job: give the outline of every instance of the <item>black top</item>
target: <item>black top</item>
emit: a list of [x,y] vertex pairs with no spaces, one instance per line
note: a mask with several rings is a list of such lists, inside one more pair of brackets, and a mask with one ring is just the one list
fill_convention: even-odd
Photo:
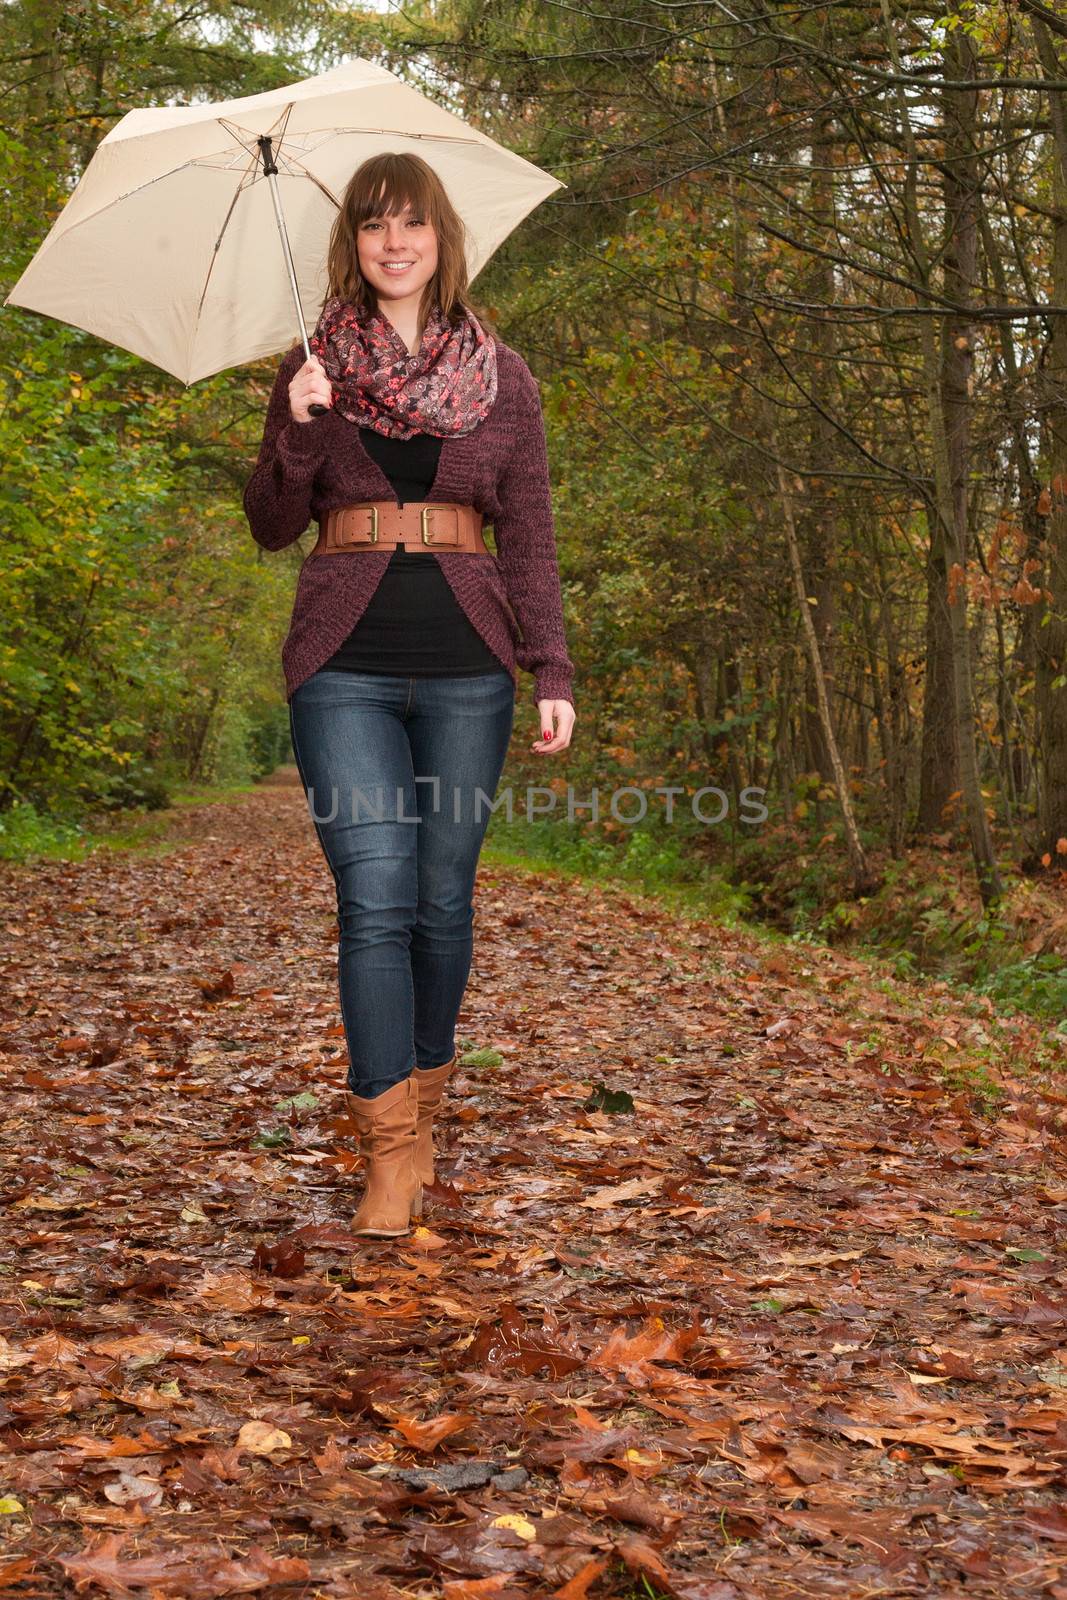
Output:
[[[505,669],[463,612],[432,550],[409,551],[399,546],[394,552],[371,599],[350,635],[324,664],[324,669],[409,676],[476,675]],[[360,426],[360,441],[390,481],[399,503],[424,500],[434,482],[442,441],[440,437],[419,433],[406,440],[390,438]]]

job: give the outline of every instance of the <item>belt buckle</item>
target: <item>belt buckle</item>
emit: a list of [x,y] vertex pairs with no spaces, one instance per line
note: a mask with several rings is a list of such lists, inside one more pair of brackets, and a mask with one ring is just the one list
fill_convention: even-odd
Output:
[[357,541],[354,536],[348,534],[351,514],[355,512],[370,512],[371,524],[369,543],[374,544],[378,539],[378,505],[365,505],[340,508],[335,520],[333,532],[328,543],[341,550],[354,547],[358,548],[361,541]]
[[433,513],[443,511],[450,512],[454,520],[454,535],[450,541],[446,535],[445,544],[451,543],[454,547],[462,543],[459,507],[449,503],[433,503],[423,505],[420,514],[420,521],[422,532],[422,542],[427,545],[433,544],[434,536],[428,525],[428,519]]

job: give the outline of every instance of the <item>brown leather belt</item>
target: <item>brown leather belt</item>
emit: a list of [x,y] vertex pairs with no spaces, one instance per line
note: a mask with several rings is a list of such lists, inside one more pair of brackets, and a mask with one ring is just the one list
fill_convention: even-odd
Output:
[[448,503],[408,502],[401,507],[396,501],[380,500],[333,508],[326,512],[311,556],[356,550],[393,550],[402,544],[408,548],[491,554],[482,535],[484,515],[471,506]]

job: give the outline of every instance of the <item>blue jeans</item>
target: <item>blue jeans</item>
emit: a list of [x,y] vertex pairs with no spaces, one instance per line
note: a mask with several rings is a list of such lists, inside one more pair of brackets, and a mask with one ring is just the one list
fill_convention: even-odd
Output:
[[335,882],[339,928],[338,973],[341,1010],[349,1055],[348,1088],[356,1094],[372,1098],[409,1076],[413,1067],[432,1068],[450,1060],[455,1050],[455,1025],[473,961],[473,894],[478,858],[511,738],[516,685],[503,665],[498,673],[417,677],[319,670],[299,686],[289,700],[291,742],[310,813]]

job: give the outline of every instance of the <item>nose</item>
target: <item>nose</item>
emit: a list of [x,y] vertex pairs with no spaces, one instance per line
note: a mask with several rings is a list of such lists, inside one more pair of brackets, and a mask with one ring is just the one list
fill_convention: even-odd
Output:
[[387,219],[386,249],[391,253],[399,253],[405,246],[405,240],[402,220],[396,217]]

